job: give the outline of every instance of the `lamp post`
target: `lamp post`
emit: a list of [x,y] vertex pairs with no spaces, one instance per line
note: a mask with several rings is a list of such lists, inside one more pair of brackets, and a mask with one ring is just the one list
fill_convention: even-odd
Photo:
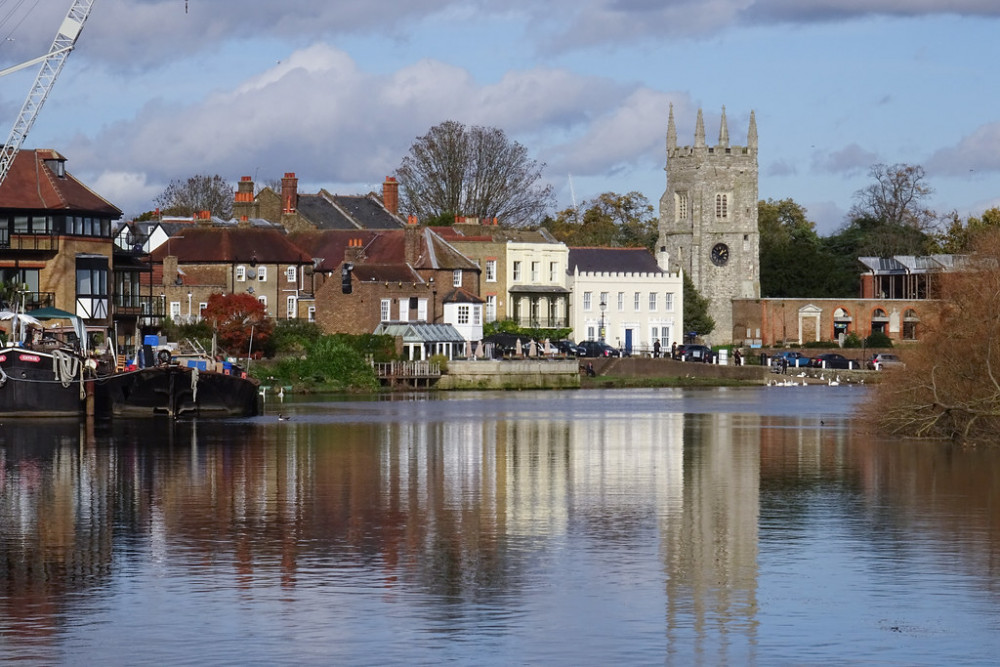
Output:
[[606,333],[605,324],[605,313],[607,305],[606,299],[606,295],[602,292],[601,299],[599,305],[601,313],[601,319],[599,333],[600,340],[602,343],[605,342]]

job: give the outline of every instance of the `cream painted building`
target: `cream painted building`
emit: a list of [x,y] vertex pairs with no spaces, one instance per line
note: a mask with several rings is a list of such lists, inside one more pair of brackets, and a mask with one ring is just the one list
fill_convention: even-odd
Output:
[[656,259],[645,248],[571,248],[569,252],[569,279],[573,297],[572,319],[573,341],[603,340],[627,354],[650,354],[658,340],[664,353],[670,349],[672,344],[683,342],[683,273],[678,269],[669,271],[667,252],[661,252]]

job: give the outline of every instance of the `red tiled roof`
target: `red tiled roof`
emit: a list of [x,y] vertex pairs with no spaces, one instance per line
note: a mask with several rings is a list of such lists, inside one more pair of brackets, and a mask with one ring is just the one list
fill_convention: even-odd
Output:
[[255,261],[266,264],[312,262],[311,256],[300,247],[292,243],[282,231],[276,229],[203,227],[195,225],[181,231],[153,251],[150,256],[154,262],[162,262],[167,254],[177,256],[180,264],[240,261]]
[[0,186],[0,208],[53,211],[74,211],[94,213],[118,219],[122,211],[92,191],[67,172],[61,177],[49,166],[51,161],[65,163],[65,158],[52,149],[21,150],[17,155],[6,178]]
[[393,230],[328,230],[292,233],[289,238],[311,256],[323,259],[318,269],[328,271],[336,270],[344,260],[346,250],[353,244],[360,244],[364,258],[354,264],[390,265],[407,263],[406,248],[406,235],[416,233],[417,253],[412,268],[426,270],[479,270],[478,265],[462,254],[431,230],[426,228],[412,229]]

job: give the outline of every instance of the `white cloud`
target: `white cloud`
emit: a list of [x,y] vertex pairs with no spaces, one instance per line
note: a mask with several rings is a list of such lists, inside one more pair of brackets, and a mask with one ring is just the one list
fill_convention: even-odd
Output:
[[814,153],[812,167],[814,171],[834,173],[850,176],[855,176],[868,171],[872,165],[880,161],[877,154],[864,148],[856,143],[852,143],[839,150],[829,153]]
[[963,138],[956,146],[941,149],[934,153],[925,166],[930,173],[954,176],[968,176],[970,172],[996,171],[1000,169],[1000,122],[994,122],[979,127],[971,134]]
[[95,175],[91,182],[86,174],[77,177],[85,182],[95,192],[122,210],[127,218],[143,212],[149,210],[149,203],[162,192],[163,186],[148,183],[145,174],[119,171],[106,171]]
[[[669,98],[662,93],[551,68],[509,72],[494,84],[480,86],[466,70],[426,59],[387,75],[366,73],[345,53],[323,43],[296,51],[280,63],[225,90],[185,104],[151,101],[129,119],[106,126],[93,140],[78,135],[65,149],[78,167],[93,173],[105,169],[97,184],[108,183],[110,197],[158,194],[169,180],[200,174],[218,174],[234,182],[242,175],[256,174],[260,182],[292,170],[308,183],[379,183],[396,168],[416,138],[444,120],[498,127],[527,146],[533,157],[555,156],[561,170],[596,175],[626,165],[660,160]],[[134,173],[141,164],[145,180],[141,183],[123,181],[121,174]]]

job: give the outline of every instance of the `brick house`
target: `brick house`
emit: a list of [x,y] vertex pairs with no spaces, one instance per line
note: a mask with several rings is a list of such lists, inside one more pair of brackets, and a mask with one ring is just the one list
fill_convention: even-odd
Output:
[[424,322],[432,324],[459,324],[447,320],[454,317],[445,302],[461,302],[478,309],[480,323],[482,304],[477,302],[480,268],[443,239],[432,229],[411,224],[402,230],[333,230],[291,233],[290,240],[317,261],[312,276],[315,303],[312,317],[326,333],[371,334],[380,324],[388,322]]
[[93,335],[117,332],[119,346],[133,337],[140,315],[154,315],[148,288],[143,294],[140,275],[148,275],[148,268],[128,251],[117,251],[113,241],[114,222],[121,217],[121,210],[91,190],[66,170],[66,157],[51,149],[21,150],[16,156],[7,177],[0,186],[0,279],[4,284],[26,286],[21,298],[23,308],[53,307],[80,316]]
[[934,255],[930,256],[861,257],[858,261],[864,270],[860,275],[860,297],[835,299],[733,299],[734,341],[755,346],[799,345],[814,341],[836,341],[852,332],[863,339],[875,332],[882,332],[895,342],[904,343],[920,340],[923,331],[936,323],[941,305],[940,296],[941,278],[945,274],[966,269],[967,257],[959,255]]
[[298,179],[293,171],[282,177],[280,193],[266,186],[255,196],[253,180],[245,175],[238,184],[234,206],[234,217],[241,222],[258,218],[280,224],[290,232],[331,230],[402,229],[406,223],[398,214],[398,184],[393,178],[386,178],[381,199],[373,194],[363,195],[335,195],[322,188],[317,194],[303,194],[298,191]]
[[312,257],[290,242],[287,236],[281,229],[231,225],[194,224],[173,237],[149,254],[154,268],[152,276],[153,292],[164,300],[167,315],[175,321],[192,322],[199,320],[210,295],[243,292],[255,296],[265,307],[268,315],[275,319],[294,319],[300,316],[300,300],[311,300],[311,285]]

